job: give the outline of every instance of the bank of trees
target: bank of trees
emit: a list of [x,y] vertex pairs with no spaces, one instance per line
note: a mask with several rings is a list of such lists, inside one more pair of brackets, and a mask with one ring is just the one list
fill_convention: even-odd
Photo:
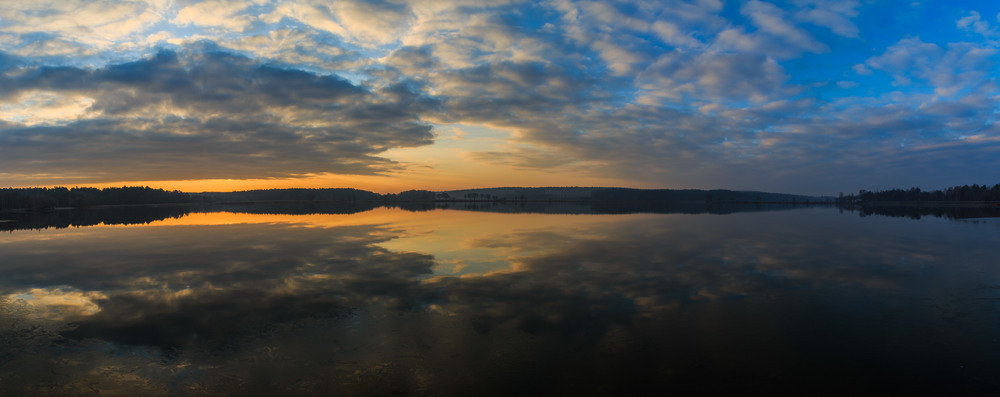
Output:
[[856,194],[845,195],[841,194],[839,200],[843,202],[901,202],[924,201],[964,201],[969,202],[976,201],[989,202],[1000,201],[1000,183],[992,186],[974,184],[970,185],[956,186],[940,190],[924,191],[919,188],[884,190],[886,191],[869,191],[862,189]]
[[319,189],[309,188],[290,188],[286,189],[266,189],[230,192],[196,193],[191,195],[202,202],[244,202],[267,201],[335,201],[342,202],[375,201],[382,199],[380,195],[373,192],[350,188],[323,188]]
[[102,205],[125,205],[175,203],[187,203],[193,201],[189,194],[178,191],[168,191],[146,187],[97,188],[81,187],[68,188],[62,187],[54,188],[0,188],[0,210],[11,210],[16,209],[39,210],[49,209],[57,207],[80,207]]
[[[690,190],[602,188],[500,188],[437,192],[425,190],[411,190],[393,194],[382,194],[350,188],[324,189],[274,189],[219,193],[187,193],[142,187],[99,188],[81,187],[58,187],[54,188],[0,188],[0,210],[41,210],[59,207],[80,207],[104,205],[134,205],[145,204],[279,201],[336,202],[386,202],[390,203],[481,201],[485,202],[568,201],[690,201],[721,202],[814,202],[826,199],[773,193],[720,190]],[[861,190],[856,194],[840,195],[838,201],[846,204],[862,202],[1000,202],[1000,183],[992,186],[974,184],[950,187],[942,190],[924,191],[918,188],[873,191]]]

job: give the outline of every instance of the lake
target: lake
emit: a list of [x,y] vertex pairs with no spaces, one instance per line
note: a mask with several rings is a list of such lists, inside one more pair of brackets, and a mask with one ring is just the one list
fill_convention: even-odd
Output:
[[0,395],[436,395],[619,394],[655,389],[659,394],[762,390],[813,394],[996,393],[1000,380],[1000,220],[993,212],[847,211],[827,207],[757,208],[752,211],[594,211],[577,208],[406,211],[398,208],[343,210],[275,207],[134,208],[21,216],[0,234]]

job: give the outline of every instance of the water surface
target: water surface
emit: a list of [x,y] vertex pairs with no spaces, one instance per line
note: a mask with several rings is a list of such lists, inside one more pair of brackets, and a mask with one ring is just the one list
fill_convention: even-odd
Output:
[[297,210],[177,211],[158,209],[146,218],[133,214],[82,223],[63,220],[47,228],[13,228],[0,237],[0,395],[126,394],[131,395],[414,395],[607,394],[656,388],[664,392],[762,389],[811,393],[960,391],[982,394],[997,389],[1000,370],[1000,224],[998,218],[892,217],[819,208],[715,214],[552,214],[442,210],[417,212],[380,208],[356,213],[318,213]]

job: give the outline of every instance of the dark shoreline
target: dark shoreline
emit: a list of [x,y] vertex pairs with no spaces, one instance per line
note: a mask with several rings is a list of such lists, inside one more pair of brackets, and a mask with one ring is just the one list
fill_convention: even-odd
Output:
[[876,201],[872,202],[862,202],[847,205],[864,206],[877,206],[910,207],[927,207],[936,208],[967,207],[1000,208],[1000,201],[990,201],[986,202],[980,201]]
[[811,203],[737,203],[725,202],[621,200],[617,201],[579,200],[498,201],[448,200],[426,201],[320,201],[271,200],[207,203],[178,203],[106,205],[79,207],[60,207],[35,211],[0,211],[0,231],[110,225],[146,224],[170,218],[178,218],[197,213],[228,212],[251,214],[311,215],[316,214],[354,214],[368,211],[381,207],[417,212],[443,210],[524,214],[622,215],[627,214],[701,214],[724,215],[740,213],[779,211],[813,208],[836,208],[843,213],[864,217],[879,216],[919,219],[929,216],[954,220],[985,218],[1000,218],[1000,205],[963,202],[936,203],[932,202],[856,203],[852,205],[839,205],[827,202]]
[[40,214],[61,211],[99,210],[119,208],[197,207],[204,207],[238,205],[352,205],[372,205],[376,207],[405,207],[416,204],[427,205],[473,204],[482,206],[497,205],[546,204],[593,205],[620,205],[624,206],[675,205],[703,204],[707,206],[748,205],[828,206],[835,206],[844,208],[887,207],[944,208],[1000,208],[1000,201],[981,202],[957,201],[884,201],[845,203],[829,201],[709,201],[687,200],[608,200],[586,199],[503,200],[482,200],[447,199],[443,200],[253,200],[175,203],[115,204],[76,206],[65,206],[50,208],[26,208],[0,209],[0,214]]

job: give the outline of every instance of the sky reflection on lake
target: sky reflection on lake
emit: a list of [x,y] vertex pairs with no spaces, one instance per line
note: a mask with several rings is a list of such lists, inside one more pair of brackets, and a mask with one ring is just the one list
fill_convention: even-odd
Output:
[[800,390],[816,394],[854,390],[896,392],[939,390],[984,392],[998,386],[993,376],[1000,371],[1000,279],[996,265],[1000,227],[994,222],[862,217],[824,207],[790,211],[703,215],[555,215],[380,209],[355,214],[273,215],[198,213],[140,225],[13,231],[0,238],[0,338],[0,395],[100,392],[151,395],[398,394],[421,395],[621,392],[655,386],[664,391],[708,391],[716,389]]

